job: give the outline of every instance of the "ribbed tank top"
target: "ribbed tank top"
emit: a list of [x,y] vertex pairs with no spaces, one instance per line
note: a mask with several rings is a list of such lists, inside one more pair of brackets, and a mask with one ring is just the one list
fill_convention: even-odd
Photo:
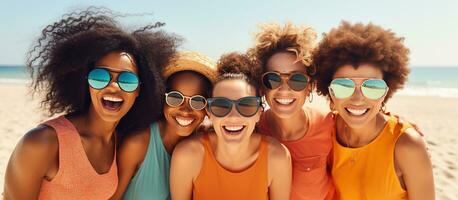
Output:
[[43,123],[44,124],[54,129],[57,135],[59,146],[59,168],[57,173],[51,181],[43,180],[42,183],[39,195],[39,199],[51,200],[82,199],[106,200],[112,196],[116,190],[118,182],[116,159],[116,151],[115,153],[112,165],[109,171],[104,174],[98,174],[92,166],[86,154],[82,144],[80,136],[73,124],[63,116],[61,116]]
[[384,200],[407,199],[407,192],[401,186],[395,170],[394,159],[394,152],[396,143],[398,139],[410,125],[405,123],[400,124],[395,116],[390,117],[381,133],[371,142],[363,147],[355,148],[347,148],[338,143],[334,136],[333,165],[332,173],[339,198],[343,200],[367,199],[374,200]]
[[332,180],[331,174],[327,167],[327,160],[332,151],[332,134],[334,127],[334,120],[331,113],[326,114],[312,108],[307,108],[305,111],[309,121],[307,131],[303,137],[297,140],[291,141],[287,141],[281,140],[268,123],[265,111],[258,124],[259,132],[262,134],[274,137],[287,147],[290,152],[292,159],[292,177],[291,200],[315,200],[332,199],[335,193],[335,189]]
[[268,151],[267,142],[263,137],[261,141],[259,153],[257,160],[246,170],[239,172],[232,172],[222,167],[218,162],[213,154],[208,135],[204,135],[204,146],[205,152],[203,164],[200,173],[193,184],[193,200],[259,200],[268,199],[268,167]]
[[138,170],[130,182],[123,198],[127,200],[145,200],[149,199],[160,200],[166,200],[170,199],[169,179],[170,169],[170,156],[166,150],[161,139],[159,127],[157,122],[150,125],[150,137],[146,155]]

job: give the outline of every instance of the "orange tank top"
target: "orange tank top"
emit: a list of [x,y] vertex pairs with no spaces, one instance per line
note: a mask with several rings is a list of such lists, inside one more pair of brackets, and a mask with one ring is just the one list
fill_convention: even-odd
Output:
[[239,172],[231,172],[221,166],[215,158],[210,145],[209,136],[204,134],[204,146],[205,152],[203,164],[200,173],[193,184],[193,199],[198,200],[259,200],[268,199],[268,173],[267,169],[268,161],[267,141],[263,138],[261,139],[259,154],[257,160],[246,170]]
[[406,129],[412,127],[407,123],[400,124],[395,116],[390,117],[381,133],[371,142],[363,147],[355,148],[347,148],[338,143],[334,133],[333,168],[332,173],[336,187],[338,197],[343,200],[368,199],[372,200],[401,199],[407,199],[407,192],[402,188],[395,170],[394,159],[394,153],[396,142]]
[[285,141],[281,140],[271,127],[266,117],[265,111],[258,124],[259,133],[277,138],[281,143],[287,147],[290,152],[292,159],[292,177],[291,200],[315,200],[332,199],[335,193],[335,189],[332,180],[331,173],[327,165],[328,156],[332,153],[332,134],[334,127],[334,121],[332,113],[324,113],[319,110],[312,108],[307,108],[305,111],[309,120],[308,130],[302,138],[292,141]]
[[115,158],[109,172],[99,175],[94,169],[88,159],[82,144],[81,139],[76,129],[70,121],[63,116],[42,123],[53,128],[57,135],[59,146],[59,168],[57,173],[51,181],[43,180],[42,183],[39,195],[39,199],[53,200],[54,199],[92,199],[96,200],[101,199],[108,199],[113,195],[117,187],[118,180],[116,160]]

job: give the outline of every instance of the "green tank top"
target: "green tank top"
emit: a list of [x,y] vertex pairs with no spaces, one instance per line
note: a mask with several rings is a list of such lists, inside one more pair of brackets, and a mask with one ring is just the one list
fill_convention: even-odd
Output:
[[156,122],[150,125],[150,138],[148,148],[143,162],[135,175],[130,182],[124,195],[123,199],[128,200],[142,200],[146,199],[163,200],[167,200],[171,199],[170,194],[169,183],[170,161],[171,156],[169,155],[164,146],[161,138],[158,123]]

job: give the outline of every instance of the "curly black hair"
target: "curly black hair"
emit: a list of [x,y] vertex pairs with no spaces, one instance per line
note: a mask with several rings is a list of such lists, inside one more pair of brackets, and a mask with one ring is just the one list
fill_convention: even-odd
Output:
[[237,79],[246,81],[250,85],[254,87],[256,91],[256,96],[260,96],[260,89],[259,82],[262,69],[258,62],[250,58],[247,54],[243,54],[236,52],[232,52],[227,54],[222,55],[218,61],[217,65],[217,69],[218,77],[216,81],[215,85],[219,82],[224,80],[233,79]]
[[51,116],[57,113],[76,114],[86,113],[91,103],[88,84],[86,80],[87,73],[94,67],[95,62],[107,54],[114,51],[122,51],[128,53],[133,57],[139,72],[139,78],[142,83],[140,93],[131,109],[121,120],[117,127],[118,132],[130,132],[147,127],[150,123],[158,119],[162,114],[163,97],[165,88],[160,72],[161,68],[169,63],[170,59],[175,55],[177,46],[182,42],[180,37],[155,29],[164,25],[163,23],[157,23],[140,28],[132,32],[123,30],[114,18],[120,16],[105,8],[90,7],[85,10],[64,15],[61,20],[50,25],[43,29],[41,36],[29,52],[28,56],[27,65],[30,70],[33,79],[32,86],[32,92],[44,92],[45,96],[41,103],[42,108],[48,111]]
[[315,76],[317,81],[317,90],[319,94],[325,95],[329,95],[328,88],[337,69],[343,65],[350,64],[356,68],[361,64],[372,64],[379,68],[383,73],[383,78],[390,88],[384,100],[386,102],[398,89],[402,88],[406,81],[409,73],[408,63],[409,59],[409,49],[402,44],[404,39],[395,35],[391,30],[387,30],[371,23],[367,24],[358,23],[354,24],[350,24],[349,22],[343,21],[339,27],[333,29],[327,34],[325,34],[313,56],[313,61],[317,71]]

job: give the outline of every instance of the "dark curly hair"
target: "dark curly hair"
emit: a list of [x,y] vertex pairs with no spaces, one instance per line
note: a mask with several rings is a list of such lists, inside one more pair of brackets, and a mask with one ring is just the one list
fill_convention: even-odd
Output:
[[32,86],[33,93],[38,92],[46,94],[40,105],[52,115],[57,113],[76,114],[86,113],[91,103],[88,84],[86,80],[86,75],[94,66],[95,62],[107,54],[114,51],[122,51],[131,55],[138,69],[139,78],[142,83],[140,93],[133,106],[126,115],[122,118],[117,127],[118,132],[135,131],[146,127],[152,122],[159,118],[162,112],[164,90],[164,84],[159,72],[163,66],[167,65],[172,56],[176,54],[176,49],[181,40],[178,36],[172,35],[159,30],[153,30],[165,24],[161,23],[146,26],[132,32],[128,32],[122,29],[114,19],[117,15],[110,10],[105,8],[90,7],[85,10],[67,14],[59,21],[47,26],[42,32],[41,36],[29,52],[27,63],[33,79]]
[[311,56],[312,58],[312,52],[316,45],[316,33],[311,27],[305,26],[296,26],[291,23],[287,23],[283,26],[275,23],[260,24],[260,32],[257,33],[255,39],[255,46],[247,51],[251,59],[255,59],[262,66],[262,73],[266,71],[266,64],[268,61],[275,53],[286,52],[296,55],[298,60],[302,62],[307,68],[306,73],[311,77],[314,75],[314,70],[311,65],[312,63]]
[[258,63],[254,60],[250,59],[248,55],[234,52],[223,55],[218,61],[217,66],[218,77],[215,83],[215,86],[219,82],[226,80],[244,80],[250,85],[254,87],[256,91],[256,96],[260,96],[260,88],[259,83],[260,75],[262,70]]
[[383,73],[383,78],[390,88],[384,101],[386,102],[392,96],[394,92],[403,87],[409,72],[408,66],[409,57],[408,59],[409,49],[404,46],[403,42],[404,38],[397,37],[391,30],[387,30],[371,23],[365,25],[361,23],[351,24],[349,22],[343,21],[339,27],[331,30],[328,34],[324,34],[323,38],[313,56],[313,61],[317,71],[316,76],[317,90],[319,94],[329,96],[328,87],[335,73],[339,67],[349,64],[356,68],[360,65],[365,63],[372,64],[379,68]]

